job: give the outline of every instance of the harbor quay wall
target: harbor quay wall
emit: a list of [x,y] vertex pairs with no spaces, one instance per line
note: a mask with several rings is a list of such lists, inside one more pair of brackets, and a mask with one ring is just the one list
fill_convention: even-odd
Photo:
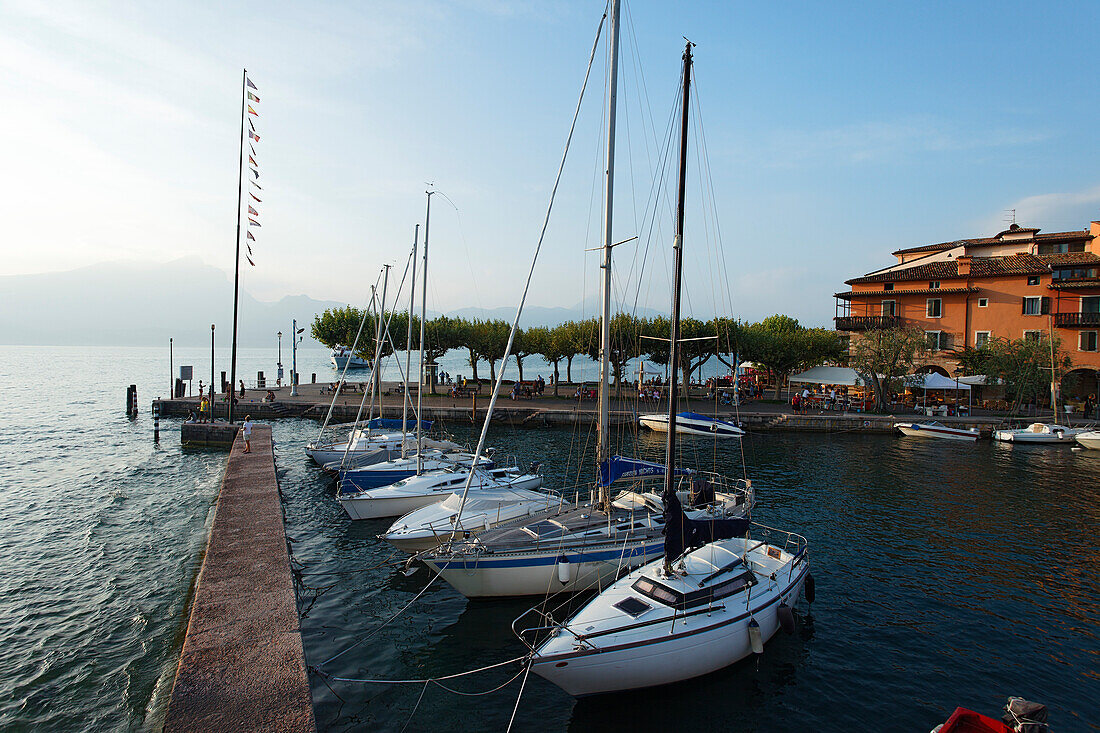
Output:
[[270,425],[254,425],[250,454],[243,453],[243,437],[238,434],[230,452],[197,584],[164,725],[165,732],[251,730],[303,732],[316,730],[276,475]]
[[[793,414],[773,412],[742,412],[736,416],[724,413],[719,415],[722,419],[736,419],[749,431],[887,434],[894,434],[894,422],[913,420],[924,423],[929,418],[907,415],[878,415],[862,413],[811,413]],[[528,403],[518,407],[511,401],[501,400],[494,411],[493,422],[514,427],[559,427],[590,426],[596,423],[596,411],[588,406],[569,408],[542,408]],[[329,411],[329,403],[298,401],[276,402],[247,402],[236,405],[235,417],[243,417],[247,413],[255,420],[273,420],[283,418],[306,418],[323,420]],[[481,404],[475,409],[471,404],[423,405],[423,419],[452,423],[462,422],[480,424],[487,413]],[[977,427],[984,437],[988,437],[995,428],[1004,427],[1005,420],[998,416],[976,416],[971,418],[937,418],[952,426],[966,428]],[[157,400],[162,416],[185,416],[195,409],[195,400]],[[332,421],[337,423],[354,421],[359,411],[359,404],[337,405],[333,408]],[[610,415],[612,425],[637,423],[638,411],[613,410]],[[402,414],[401,404],[383,406],[383,417],[400,418]],[[225,405],[218,405],[214,418],[225,417]]]

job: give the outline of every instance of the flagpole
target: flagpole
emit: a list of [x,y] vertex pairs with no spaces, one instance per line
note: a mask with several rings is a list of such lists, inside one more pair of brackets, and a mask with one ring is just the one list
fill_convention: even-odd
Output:
[[232,353],[231,358],[231,375],[228,393],[228,422],[232,425],[234,396],[236,392],[236,374],[237,352],[238,322],[239,282],[240,265],[239,261],[240,245],[241,217],[241,206],[243,191],[243,147],[245,116],[247,70],[243,69],[242,75],[241,129],[239,135],[240,151],[238,169],[238,194],[235,259],[233,309]]

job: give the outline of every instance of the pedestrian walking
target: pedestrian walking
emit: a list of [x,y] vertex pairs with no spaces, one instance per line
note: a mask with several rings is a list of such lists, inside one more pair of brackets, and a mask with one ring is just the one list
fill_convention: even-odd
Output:
[[243,424],[242,429],[245,446],[243,453],[251,453],[250,444],[250,440],[252,432],[253,424],[251,420],[251,416],[247,415]]

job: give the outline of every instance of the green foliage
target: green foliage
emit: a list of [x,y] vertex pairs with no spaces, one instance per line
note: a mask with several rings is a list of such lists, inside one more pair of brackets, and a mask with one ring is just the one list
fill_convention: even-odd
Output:
[[[310,331],[313,337],[330,348],[339,345],[350,347],[354,344],[361,325],[363,326],[356,348],[356,354],[372,364],[375,351],[378,331],[376,318],[373,314],[363,323],[365,312],[349,305],[342,308],[332,308],[315,317]],[[394,344],[404,344],[404,336],[407,325],[407,316],[403,313],[392,314],[389,326],[389,332],[393,338]],[[389,341],[384,339],[380,353],[384,357],[394,352]]]
[[927,351],[928,344],[925,333],[919,328],[912,326],[891,328],[870,329],[853,341],[850,357],[850,366],[858,372],[864,380],[871,383],[875,396],[877,411],[885,411],[889,394],[900,389],[902,377],[911,371],[918,357]]
[[968,348],[953,350],[952,355],[956,357],[966,374],[982,374],[1002,382],[1005,386],[1005,394],[1013,399],[1013,411],[1024,404],[1042,401],[1050,396],[1052,379],[1060,384],[1063,376],[1073,369],[1072,359],[1061,350],[1061,339],[1055,338],[1053,344],[1048,336],[1037,339],[1023,339],[1011,340],[1003,338],[990,339],[981,349]]
[[777,399],[782,385],[792,372],[817,366],[827,361],[839,359],[843,354],[843,346],[835,332],[820,328],[808,329],[800,325],[797,320],[785,315],[773,315],[742,330],[739,334],[742,358],[756,362],[768,370],[775,377]]

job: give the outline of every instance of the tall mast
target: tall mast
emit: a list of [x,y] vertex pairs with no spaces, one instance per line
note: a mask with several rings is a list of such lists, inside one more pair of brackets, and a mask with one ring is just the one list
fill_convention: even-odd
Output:
[[680,348],[679,339],[683,233],[685,211],[684,206],[686,187],[687,145],[689,114],[689,95],[692,59],[691,49],[692,45],[688,40],[683,56],[683,85],[677,206],[674,245],[674,264],[670,338],[668,431],[667,436],[665,482],[666,492],[672,492],[674,485],[674,474],[678,401],[677,382]]
[[228,412],[227,417],[229,424],[233,423],[233,397],[236,391],[236,368],[237,346],[240,260],[241,203],[243,191],[243,155],[246,96],[247,70],[243,69],[242,74],[241,128],[239,135],[238,195],[235,255],[233,318],[230,381],[228,393]]
[[[407,455],[407,444],[406,440],[407,426],[407,414],[411,399],[409,395],[409,385],[414,301],[416,274],[416,259],[418,240],[419,224],[417,224],[414,233],[414,244],[412,254],[412,266],[408,314],[408,323],[406,349],[405,382],[404,389],[405,399],[403,404],[401,454],[403,460]],[[419,413],[417,417],[419,422]]]
[[381,387],[382,381],[381,377],[382,367],[382,350],[384,342],[384,330],[386,325],[385,312],[385,305],[387,292],[388,276],[391,265],[383,264],[384,271],[382,293],[379,305],[376,347],[375,351],[374,390],[378,400],[379,417],[383,417],[382,408],[382,392]]
[[421,451],[422,447],[421,410],[424,381],[424,357],[426,313],[427,268],[430,218],[430,204],[433,191],[427,191],[427,203],[425,223],[425,242],[423,252],[422,283],[422,309],[420,326],[419,377],[417,408],[417,476],[422,473],[422,460]]
[[[600,329],[600,380],[598,396],[597,451],[597,467],[610,457],[609,402],[610,380],[610,338],[613,230],[613,201],[617,91],[617,80],[620,4],[619,0],[611,0],[611,7],[609,32],[610,42],[609,48],[610,58],[608,74],[608,125],[604,193],[604,220],[601,292],[602,299]],[[610,487],[600,487],[599,504],[604,509],[610,509]]]

